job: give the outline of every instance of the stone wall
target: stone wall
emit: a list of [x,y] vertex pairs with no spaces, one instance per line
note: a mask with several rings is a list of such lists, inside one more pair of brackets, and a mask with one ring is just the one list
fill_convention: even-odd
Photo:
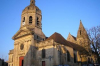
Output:
[[[77,51],[73,52],[75,51],[73,51],[73,48],[66,46],[60,44],[53,41],[54,40],[49,40],[47,41],[41,42],[37,44],[38,49],[37,52],[37,59],[39,66],[42,66],[42,61],[45,61],[46,65],[47,66],[48,65],[52,65],[50,66],[55,65],[59,65],[63,64],[64,65],[68,65],[72,66],[75,65],[79,65],[76,63],[74,63],[74,52],[75,54],[77,54]],[[46,57],[44,58],[42,58],[42,49],[45,49],[46,51]],[[66,51],[68,50],[70,54],[70,62],[67,61],[67,55]],[[61,56],[60,58],[59,56],[59,50],[61,53],[60,57]],[[51,56],[51,60],[50,58]]]

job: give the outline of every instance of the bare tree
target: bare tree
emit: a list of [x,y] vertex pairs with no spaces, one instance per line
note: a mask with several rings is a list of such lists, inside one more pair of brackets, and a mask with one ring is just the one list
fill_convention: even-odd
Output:
[[91,29],[87,30],[88,35],[90,40],[90,43],[92,51],[94,51],[97,55],[98,58],[100,54],[100,26],[95,26],[97,27],[92,27]]
[[96,26],[98,27],[94,27],[88,30],[88,34],[90,41],[91,47],[94,52],[99,53],[100,51],[100,26]]

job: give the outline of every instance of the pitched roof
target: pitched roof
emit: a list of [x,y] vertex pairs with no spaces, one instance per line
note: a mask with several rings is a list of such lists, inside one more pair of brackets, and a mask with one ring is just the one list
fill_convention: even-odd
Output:
[[65,44],[68,46],[72,47],[71,46],[70,44],[66,44],[66,42],[66,41],[60,34],[55,32],[55,33],[45,40],[49,40],[52,39],[56,42],[61,44]]
[[45,40],[49,40],[52,39],[56,42],[62,44],[66,46],[68,46],[78,51],[82,51],[81,52],[83,51],[88,52],[81,46],[76,44],[69,41],[65,40],[61,34],[55,32],[53,35],[52,35],[47,39]]
[[69,41],[75,43],[76,41],[76,37],[75,37],[69,33],[68,38],[67,36],[67,41]]
[[76,37],[72,35],[71,35],[74,39],[75,41],[76,39]]
[[[33,34],[34,33],[31,29],[25,28],[24,29],[20,29],[12,38],[13,40],[14,38],[14,40],[27,34],[28,35],[29,34]],[[18,36],[21,32],[25,32],[25,34],[23,35]]]

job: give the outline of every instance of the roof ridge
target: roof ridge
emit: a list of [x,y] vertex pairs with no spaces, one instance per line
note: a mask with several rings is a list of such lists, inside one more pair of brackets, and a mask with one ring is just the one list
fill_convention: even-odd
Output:
[[86,51],[84,48],[77,44],[66,40],[62,35],[56,32],[53,34],[47,39],[44,41],[52,39],[56,42],[61,44],[72,48],[82,52],[82,51]]

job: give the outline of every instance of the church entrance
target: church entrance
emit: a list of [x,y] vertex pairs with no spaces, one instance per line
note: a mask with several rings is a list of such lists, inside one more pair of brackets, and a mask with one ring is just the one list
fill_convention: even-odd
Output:
[[19,58],[19,66],[24,66],[24,57],[22,56],[20,57]]
[[45,61],[42,61],[42,66],[45,66]]

